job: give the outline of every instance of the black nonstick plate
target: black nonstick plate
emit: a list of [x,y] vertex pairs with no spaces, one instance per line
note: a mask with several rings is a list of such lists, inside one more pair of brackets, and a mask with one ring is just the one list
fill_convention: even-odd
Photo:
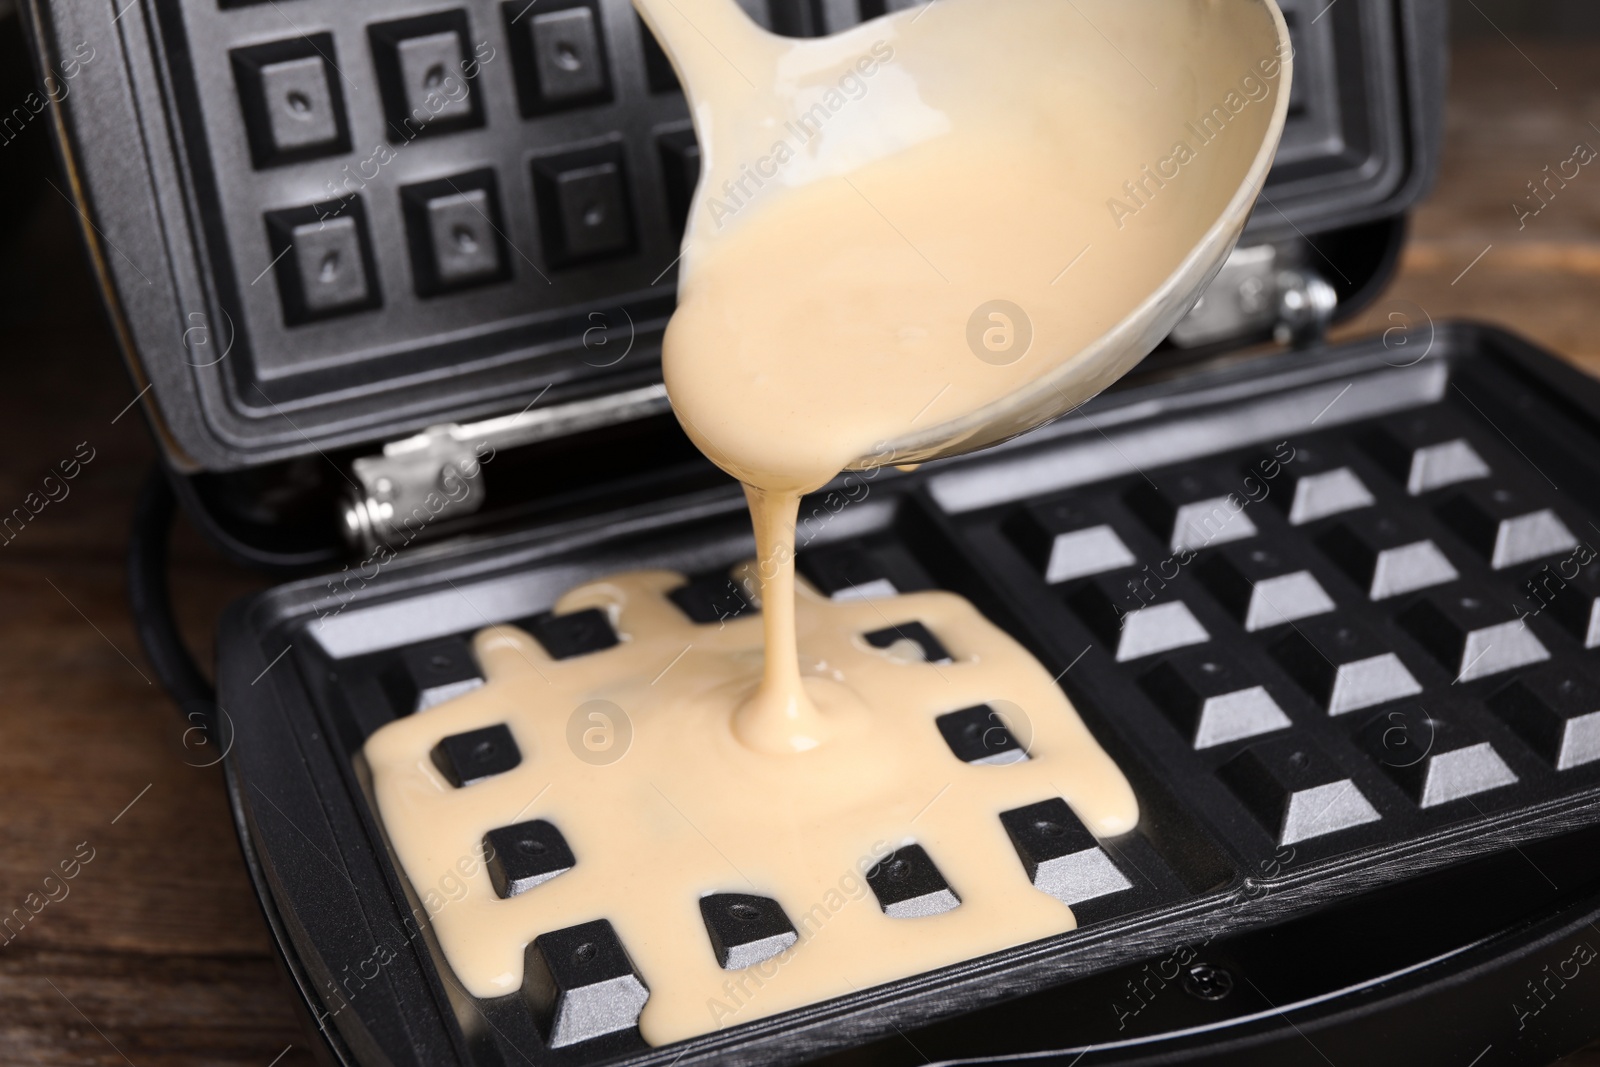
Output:
[[552,1049],[550,997],[520,994],[480,1002],[461,991],[430,941],[424,899],[453,889],[403,885],[369,808],[354,757],[371,731],[474,682],[468,636],[504,620],[562,633],[546,613],[565,588],[622,567],[678,569],[703,609],[729,567],[754,552],[742,498],[734,486],[571,524],[433,546],[358,572],[286,585],[231,609],[223,624],[219,674],[231,793],[241,836],[266,914],[328,1053],[342,1063],[460,1065],[968,1062],[1474,1063],[1543,1063],[1599,1035],[1600,899],[1600,559],[1600,386],[1513,337],[1461,324],[1424,336],[1285,354],[1103,396],[1062,421],[997,450],[913,472],[846,476],[803,506],[801,569],[825,592],[871,582],[960,592],[1041,658],[1132,781],[1144,814],[1136,832],[1099,843],[1128,885],[1079,903],[1075,932],[662,1048],[647,1047],[635,1028]]

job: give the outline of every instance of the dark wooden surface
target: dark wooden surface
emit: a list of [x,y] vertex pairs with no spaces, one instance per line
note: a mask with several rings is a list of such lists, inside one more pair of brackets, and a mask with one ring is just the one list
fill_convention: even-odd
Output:
[[[50,503],[0,554],[0,916],[44,898],[46,876],[83,845],[94,858],[0,949],[0,1064],[288,1067],[310,1062],[238,856],[218,771],[190,766],[204,758],[182,744],[182,725],[138,652],[124,600],[123,548],[133,497],[153,454],[137,410],[120,414],[134,394],[111,346],[63,199],[47,188],[42,211],[0,258],[0,348],[6,373],[0,393],[0,511],[9,511],[85,441],[95,454],[61,501]],[[1600,48],[1508,43],[1495,36],[1457,51],[1444,174],[1417,222],[1401,275],[1386,298],[1342,334],[1368,333],[1397,323],[1391,316],[1476,317],[1507,325],[1600,373],[1600,168],[1589,167],[1520,232],[1511,205],[1544,165],[1567,159],[1577,141],[1600,144]],[[212,623],[225,602],[262,586],[259,579],[226,565],[186,530],[180,532],[173,562],[179,612],[192,642],[209,661]],[[1573,1064],[1600,1065],[1599,1047],[1570,1058]]]

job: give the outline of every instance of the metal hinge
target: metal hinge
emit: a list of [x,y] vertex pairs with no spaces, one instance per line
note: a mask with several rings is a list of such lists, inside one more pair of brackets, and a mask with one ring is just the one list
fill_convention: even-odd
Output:
[[1304,345],[1322,339],[1339,301],[1333,287],[1314,270],[1303,265],[1283,265],[1283,255],[1275,245],[1267,244],[1236,248],[1189,313],[1169,334],[1173,344],[1187,348],[1251,336],[1269,327],[1280,344]]
[[358,458],[351,466],[357,484],[343,505],[344,532],[351,545],[370,551],[382,544],[397,548],[410,543],[435,523],[478,512],[485,502],[483,468],[500,450],[564,436],[612,424],[640,419],[670,410],[664,384],[657,383],[619,393],[545,408],[533,409],[465,425],[453,423],[431,426],[416,435],[386,444],[381,454]]

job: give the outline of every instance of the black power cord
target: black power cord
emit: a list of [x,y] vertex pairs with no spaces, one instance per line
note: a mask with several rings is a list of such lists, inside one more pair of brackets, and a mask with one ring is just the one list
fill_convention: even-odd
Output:
[[154,465],[138,496],[128,548],[128,597],[139,641],[160,682],[193,726],[208,727],[214,718],[216,693],[212,682],[204,675],[182,638],[172,611],[168,577],[169,541],[177,510],[175,494],[162,467]]

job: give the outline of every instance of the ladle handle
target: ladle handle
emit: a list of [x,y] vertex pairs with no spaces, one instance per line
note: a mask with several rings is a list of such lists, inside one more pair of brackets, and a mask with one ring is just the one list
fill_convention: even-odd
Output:
[[694,114],[702,102],[736,100],[742,95],[769,91],[777,58],[786,42],[762,28],[733,0],[634,0],[634,5],[672,63]]

